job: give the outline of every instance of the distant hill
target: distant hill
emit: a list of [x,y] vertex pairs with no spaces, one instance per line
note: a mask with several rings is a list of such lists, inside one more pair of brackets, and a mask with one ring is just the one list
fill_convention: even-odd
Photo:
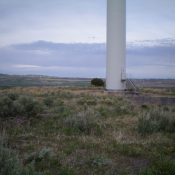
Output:
[[20,86],[24,87],[29,86],[61,86],[59,87],[68,86],[89,86],[90,84],[90,80],[92,79],[82,78],[61,78],[52,76],[36,75],[14,75],[0,74],[0,87],[11,87]]
[[[27,87],[34,86],[52,86],[65,87],[65,86],[72,87],[70,86],[74,87],[78,86],[79,87],[89,87],[91,79],[89,78],[70,78],[66,77],[62,78],[53,76],[37,75],[14,75],[2,74],[1,72],[0,77],[0,87],[14,87],[19,86],[24,87],[29,86]],[[134,83],[139,87],[171,87],[175,87],[175,79],[133,79]]]

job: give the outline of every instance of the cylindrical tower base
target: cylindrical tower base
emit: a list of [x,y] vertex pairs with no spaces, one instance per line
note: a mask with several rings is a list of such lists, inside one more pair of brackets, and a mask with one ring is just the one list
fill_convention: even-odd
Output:
[[106,74],[106,89],[109,90],[124,90],[125,88],[125,79],[126,73],[125,69],[126,41],[126,0],[107,0],[107,53]]

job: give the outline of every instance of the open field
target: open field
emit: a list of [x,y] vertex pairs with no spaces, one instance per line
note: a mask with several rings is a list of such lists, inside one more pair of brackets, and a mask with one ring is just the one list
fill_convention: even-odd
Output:
[[175,79],[135,79],[133,80],[136,85],[141,88],[171,88],[175,87]]
[[40,86],[55,86],[64,87],[68,86],[69,87],[71,86],[75,87],[79,86],[84,87],[90,86],[90,79],[82,78],[61,78],[49,76],[45,76],[27,75],[12,75],[0,74],[0,87],[14,87],[18,86],[23,87]]
[[[71,87],[89,87],[91,79],[87,78],[62,78],[49,76],[23,75],[12,75],[0,74],[0,87],[10,87],[21,86],[25,87],[38,86],[53,86],[66,87],[64,86]],[[175,80],[173,79],[133,79],[133,82],[140,88],[174,88],[175,86]]]
[[62,78],[42,76],[28,76],[6,75],[0,74],[0,81],[0,168],[0,174],[3,175],[105,175],[175,175],[175,106],[175,80],[133,80],[140,89],[139,95],[126,92],[124,93],[108,93],[102,88],[90,87],[90,79],[70,78]]
[[[120,93],[108,93],[103,90],[92,88],[73,88],[69,87],[65,88],[51,87],[15,87],[11,88],[4,88],[0,90],[0,155],[0,164],[3,168],[0,173],[5,172],[9,174],[18,175],[28,174],[33,175],[125,175],[175,175],[175,107],[172,105],[146,104],[136,103],[130,98]],[[160,95],[161,92],[155,90],[153,95]],[[151,94],[153,89],[143,93]],[[16,168],[16,173],[11,173],[13,168]]]

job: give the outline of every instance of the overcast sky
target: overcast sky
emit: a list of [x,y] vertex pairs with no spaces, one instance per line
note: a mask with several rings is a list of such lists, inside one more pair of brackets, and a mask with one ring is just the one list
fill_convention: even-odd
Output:
[[[60,46],[56,43],[106,43],[106,0],[0,0],[0,73],[33,74],[45,74],[61,76],[79,76],[88,77],[98,76],[105,77],[105,45],[93,45],[89,46],[76,44],[68,49],[66,45]],[[175,53],[172,51],[175,50],[175,0],[127,0],[127,43],[128,48],[127,53],[127,71],[130,76],[137,77],[149,77],[175,78]],[[44,42],[48,47],[40,47]],[[35,61],[42,59],[45,65],[41,65],[41,61]],[[57,45],[57,50],[53,50],[54,45]],[[95,63],[99,59],[100,66]],[[25,48],[28,42],[28,49]],[[63,49],[58,49],[59,46]],[[37,42],[39,45],[35,46]]]

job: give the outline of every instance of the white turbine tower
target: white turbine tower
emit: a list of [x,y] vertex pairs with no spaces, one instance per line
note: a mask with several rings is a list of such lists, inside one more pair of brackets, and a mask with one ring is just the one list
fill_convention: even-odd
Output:
[[107,67],[106,74],[106,89],[109,90],[124,90],[125,88],[125,80],[126,74],[125,65],[126,45],[126,0],[107,0],[107,64],[106,69]]

